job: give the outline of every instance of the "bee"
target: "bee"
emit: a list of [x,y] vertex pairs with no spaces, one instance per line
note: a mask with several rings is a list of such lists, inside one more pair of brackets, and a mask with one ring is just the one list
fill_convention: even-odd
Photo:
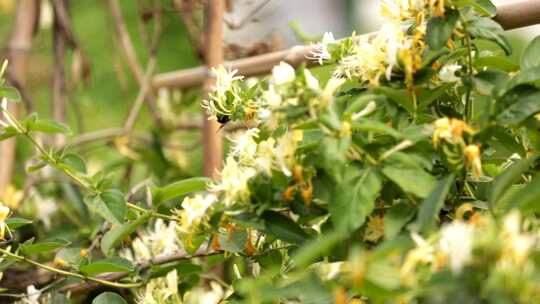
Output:
[[217,122],[221,124],[217,132],[221,131],[227,124],[227,123],[231,121],[231,117],[226,115],[222,115],[218,114],[217,116],[216,114]]

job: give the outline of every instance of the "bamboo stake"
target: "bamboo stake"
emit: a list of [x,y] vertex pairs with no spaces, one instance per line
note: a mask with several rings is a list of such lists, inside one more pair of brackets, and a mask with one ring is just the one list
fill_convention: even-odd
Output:
[[[10,79],[21,87],[26,88],[26,73],[30,48],[36,19],[38,10],[38,1],[34,0],[20,0],[18,2],[12,32],[8,44],[8,52],[10,61],[7,72],[8,79]],[[12,177],[15,164],[16,149],[16,140],[13,138],[0,142],[0,197],[2,196],[6,188],[11,182]],[[9,103],[9,111],[17,116],[20,110],[18,103]]]
[[[210,69],[217,66],[223,62],[223,31],[225,4],[225,0],[209,0],[205,6],[205,39],[206,43],[205,48],[206,69]],[[217,170],[219,169],[222,161],[223,147],[221,135],[218,122],[214,120],[208,120],[208,115],[204,112],[203,135],[204,175],[211,177],[216,177]],[[204,92],[203,95],[206,99],[215,82],[215,77],[209,74],[205,74],[203,88]]]
[[[249,77],[268,73],[276,65],[284,61],[296,67],[305,62],[310,66],[315,62],[309,62],[305,57],[312,52],[312,46],[296,46],[289,49],[257,56],[230,61],[223,64],[230,69],[238,69],[240,75]],[[512,0],[497,5],[497,15],[494,19],[501,24],[504,29],[508,30],[540,23],[540,0]],[[187,88],[200,85],[203,81],[207,72],[207,68],[203,66],[176,71],[168,72],[156,75],[153,80],[153,88],[158,89],[162,87],[175,88]]]

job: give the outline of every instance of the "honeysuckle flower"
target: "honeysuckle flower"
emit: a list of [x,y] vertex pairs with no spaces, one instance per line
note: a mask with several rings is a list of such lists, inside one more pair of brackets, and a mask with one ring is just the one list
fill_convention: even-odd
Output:
[[224,115],[228,116],[232,114],[232,112],[239,102],[239,96],[238,96],[240,88],[238,87],[237,82],[244,78],[241,76],[236,76],[238,70],[228,70],[223,66],[221,65],[216,68],[212,68],[212,72],[216,80],[208,99],[202,101],[202,107],[206,109],[208,113],[215,116],[220,115]]
[[415,273],[417,265],[422,264],[427,264],[431,263],[435,261],[435,247],[426,240],[416,233],[412,233],[411,236],[412,239],[415,243],[416,247],[408,252],[406,256],[403,264],[400,270],[400,279],[404,285],[409,286],[414,282],[415,278]]
[[133,261],[147,260],[157,256],[169,254],[181,250],[182,248],[180,241],[177,234],[178,227],[177,223],[172,221],[166,224],[162,219],[157,219],[155,222],[153,227],[141,232],[138,237],[133,240],[130,249],[127,249],[121,252],[121,256]]
[[34,285],[29,285],[28,287],[27,285],[26,295],[24,299],[23,298],[23,303],[28,304],[39,304],[39,297],[40,299],[42,293],[40,290],[36,289]]
[[251,128],[237,135],[230,139],[233,144],[233,146],[230,152],[230,155],[234,156],[242,163],[249,163],[254,158],[257,151],[257,143],[255,140],[258,138],[260,130],[257,128]]
[[292,66],[285,62],[280,62],[280,64],[278,65],[273,67],[272,72],[272,82],[276,85],[282,85],[294,81],[295,77],[296,77],[294,68]]
[[467,164],[475,177],[479,177],[483,175],[482,166],[480,155],[480,149],[478,145],[473,144],[471,145],[467,145],[464,150],[464,154],[467,161]]
[[277,92],[274,85],[270,84],[267,90],[265,90],[262,94],[262,98],[265,102],[268,107],[272,110],[278,108],[283,105],[282,104],[282,96],[279,94]]
[[136,297],[136,304],[150,304],[173,303],[182,303],[179,293],[178,288],[178,275],[177,270],[171,270],[163,279],[163,277],[150,280],[142,289],[137,292]]
[[353,121],[357,119],[368,115],[372,113],[376,110],[376,106],[377,106],[375,101],[371,101],[360,111],[355,113],[351,116],[351,120],[353,120]]
[[195,288],[187,292],[184,296],[184,302],[188,304],[219,304],[222,300],[227,298],[233,292],[229,290],[224,290],[221,285],[211,280],[210,285],[210,290],[202,288]]
[[13,184],[9,184],[5,189],[3,194],[1,198],[0,199],[5,205],[11,209],[17,209],[19,206],[24,196],[24,195],[23,191],[16,188]]
[[248,183],[249,179],[255,176],[257,172],[254,168],[240,165],[232,156],[227,157],[227,158],[224,166],[220,173],[220,180],[218,183],[210,185],[210,191],[218,193],[223,193],[223,201],[226,205],[230,205],[236,202],[244,202],[248,200],[250,192],[249,193]]
[[295,154],[298,143],[303,139],[303,132],[300,130],[295,130],[288,133],[281,137],[277,140],[277,144],[274,150],[275,157],[278,168],[287,176],[291,176],[292,174],[291,170],[294,164],[296,163],[295,158]]
[[503,240],[503,249],[500,264],[503,267],[511,267],[511,265],[522,265],[526,260],[534,246],[537,242],[537,238],[531,235],[521,232],[521,216],[519,212],[514,210],[505,217],[503,223],[503,230],[502,234]]
[[322,97],[325,105],[329,104],[333,98],[336,91],[345,83],[345,79],[341,78],[331,77],[326,84],[324,89],[322,93]]
[[192,197],[186,197],[182,203],[183,210],[179,211],[180,216],[181,220],[181,226],[182,230],[187,231],[200,223],[200,222],[205,215],[208,209],[215,203],[217,199],[214,195],[210,194],[204,196],[199,194]]
[[443,66],[439,72],[439,77],[443,82],[448,83],[453,83],[461,81],[461,79],[460,78],[456,76],[456,72],[460,70],[461,70],[462,66],[458,64],[450,64]]
[[331,55],[328,49],[328,45],[336,42],[335,38],[331,32],[325,32],[323,35],[322,41],[312,46],[312,50],[309,52],[312,53],[306,57],[311,60],[315,60],[321,65],[327,60],[331,59]]
[[411,1],[409,0],[382,0],[380,4],[380,9],[379,11],[381,16],[386,18],[387,20],[395,22],[399,22],[410,17],[411,16],[409,12]]
[[8,102],[7,98],[4,97],[0,103],[0,126],[5,127],[11,126],[17,130],[19,130],[18,125],[10,113],[8,107]]
[[432,140],[435,147],[438,147],[439,142],[443,140],[451,144],[456,144],[463,141],[463,133],[473,134],[474,130],[465,122],[461,120],[454,118],[449,118],[446,117],[438,119],[433,123],[435,128]]
[[442,228],[442,234],[439,243],[440,249],[448,256],[450,263],[450,267],[453,273],[457,275],[461,274],[464,266],[471,260],[473,240],[472,238],[473,226],[460,221],[456,221],[447,225]]
[[8,227],[6,223],[6,221],[9,215],[10,211],[10,209],[0,202],[0,240],[5,240],[5,235],[6,229],[9,233]]
[[309,89],[310,89],[313,91],[317,92],[321,89],[320,88],[318,79],[313,76],[313,75],[309,70],[305,69],[304,71],[304,75],[306,83]]

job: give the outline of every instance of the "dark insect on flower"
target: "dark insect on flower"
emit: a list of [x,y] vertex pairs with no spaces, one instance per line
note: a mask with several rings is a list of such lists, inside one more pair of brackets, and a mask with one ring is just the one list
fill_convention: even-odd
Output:
[[230,121],[231,120],[230,116],[222,115],[217,115],[217,120],[220,124],[224,125]]

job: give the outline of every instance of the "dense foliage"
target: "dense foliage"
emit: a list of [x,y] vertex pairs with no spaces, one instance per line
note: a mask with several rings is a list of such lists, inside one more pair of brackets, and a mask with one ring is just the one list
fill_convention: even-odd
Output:
[[[217,181],[193,178],[162,186],[150,185],[138,196],[121,192],[104,171],[88,175],[84,159],[71,151],[47,149],[35,138],[38,133],[70,132],[64,125],[32,116],[19,120],[9,113],[6,102],[19,99],[15,90],[2,86],[3,99],[0,140],[14,136],[25,137],[35,146],[38,155],[27,168],[28,172],[52,167],[70,179],[85,195],[83,207],[89,218],[97,219],[94,231],[81,233],[69,241],[62,239],[22,239],[18,230],[31,223],[4,206],[0,207],[1,270],[23,263],[67,277],[39,290],[30,285],[26,301],[68,301],[61,293],[90,281],[118,290],[130,289],[128,296],[139,303],[409,303],[534,303],[540,295],[540,222],[535,217],[540,205],[540,180],[537,156],[540,145],[540,39],[534,39],[523,54],[519,67],[507,59],[511,47],[494,21],[495,7],[487,0],[389,1],[382,1],[381,12],[388,21],[377,34],[336,40],[328,32],[309,58],[329,67],[315,75],[305,66],[295,69],[284,62],[274,68],[271,75],[262,79],[247,79],[221,66],[213,70],[217,80],[212,93],[201,105],[219,122],[242,121],[247,128],[231,136],[232,143]],[[95,298],[93,303],[124,303],[118,295],[108,291]],[[232,268],[232,276],[220,276],[218,264]],[[40,261],[54,258],[53,265]]]

